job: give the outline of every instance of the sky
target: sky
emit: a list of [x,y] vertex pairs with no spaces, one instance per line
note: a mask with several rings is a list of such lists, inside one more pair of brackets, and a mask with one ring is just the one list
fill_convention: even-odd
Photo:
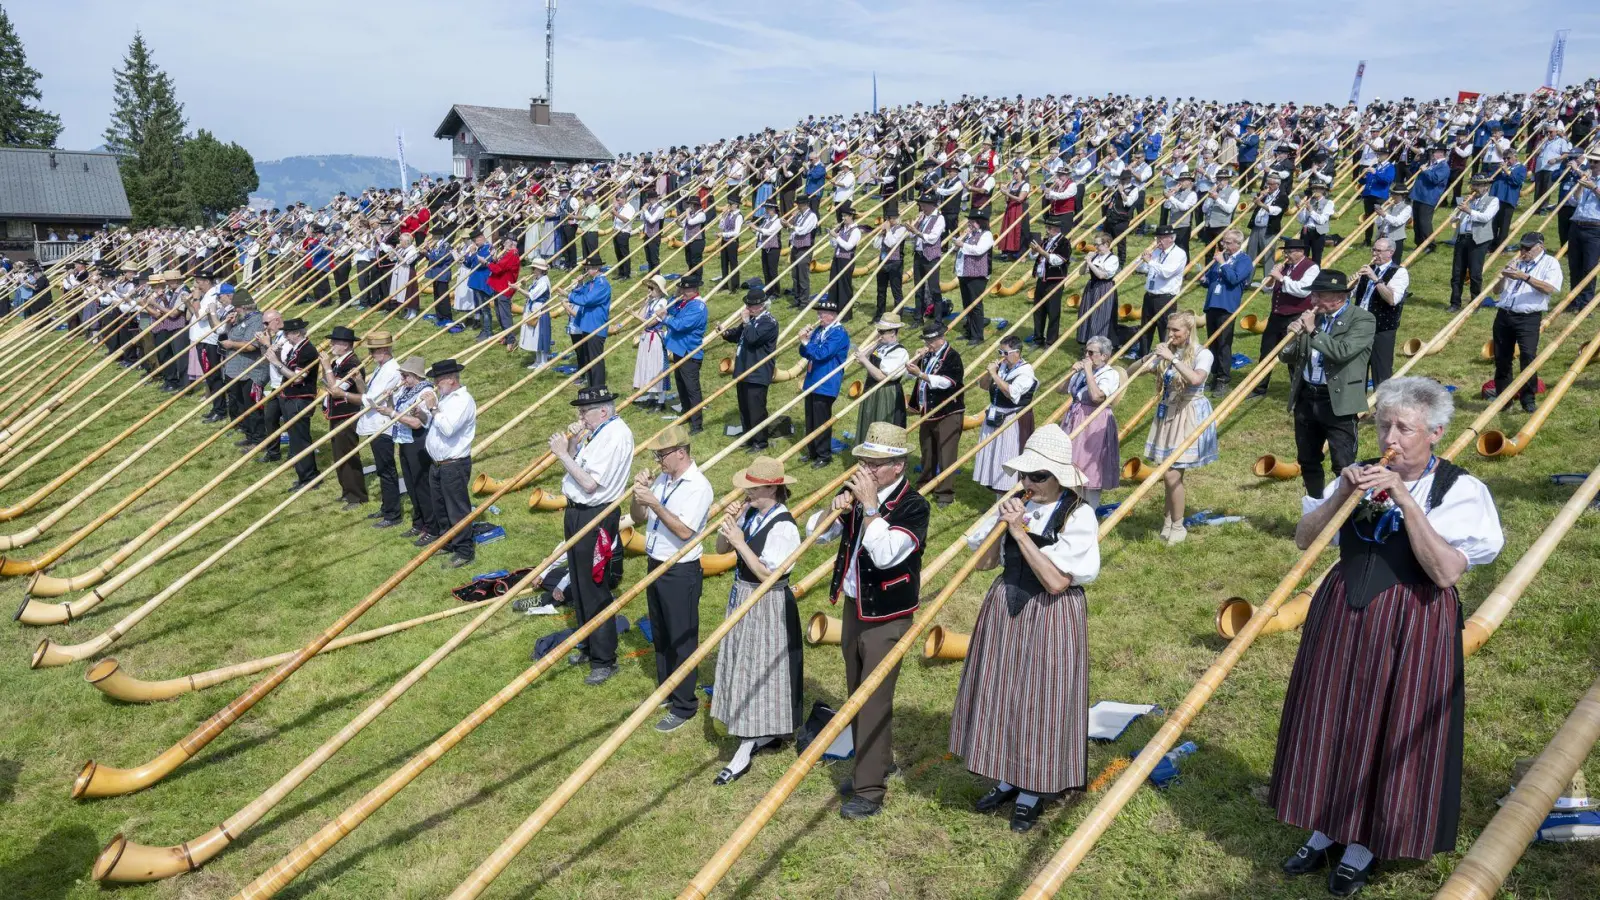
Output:
[[[881,105],[978,95],[1131,93],[1229,100],[1345,102],[1358,60],[1368,61],[1361,99],[1452,95],[1459,90],[1531,90],[1541,84],[1554,30],[1569,29],[1563,83],[1600,75],[1600,4],[1587,0],[1465,0],[1429,5],[1366,0],[1329,4],[1146,0],[1080,4],[994,0],[979,7],[954,0],[565,0],[557,10],[554,109],[578,114],[613,152],[640,151],[791,125],[806,116],[870,110],[874,71]],[[545,8],[541,0],[286,0],[209,3],[167,0],[1,0],[42,78],[43,105],[63,118],[62,148],[89,149],[100,145],[112,106],[112,76],[136,30],[142,31],[158,65],[173,76],[191,128],[245,145],[258,160],[317,154],[395,155],[397,130],[404,131],[408,164],[449,172],[449,143],[431,136],[453,103],[520,107],[544,91]]]

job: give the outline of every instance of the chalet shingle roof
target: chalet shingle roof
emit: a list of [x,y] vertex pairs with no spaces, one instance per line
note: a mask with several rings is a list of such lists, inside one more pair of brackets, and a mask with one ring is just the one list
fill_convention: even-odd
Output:
[[[0,217],[41,221],[61,220],[128,221],[132,217],[115,156],[109,153],[3,148],[0,152]],[[50,165],[53,154],[56,166]]]
[[434,134],[436,138],[450,138],[465,125],[487,153],[495,156],[544,158],[577,161],[612,160],[612,154],[573,113],[552,112],[550,125],[533,125],[528,109],[459,105],[454,106]]

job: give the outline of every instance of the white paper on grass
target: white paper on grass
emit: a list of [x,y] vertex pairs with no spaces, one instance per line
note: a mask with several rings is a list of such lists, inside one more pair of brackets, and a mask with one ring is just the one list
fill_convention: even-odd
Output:
[[1144,715],[1157,711],[1158,707],[1152,704],[1132,704],[1103,700],[1090,707],[1089,715],[1088,738],[1109,741],[1119,738],[1132,722]]
[[824,760],[841,760],[850,758],[854,755],[853,738],[853,723],[844,729],[839,734],[824,752],[823,756]]

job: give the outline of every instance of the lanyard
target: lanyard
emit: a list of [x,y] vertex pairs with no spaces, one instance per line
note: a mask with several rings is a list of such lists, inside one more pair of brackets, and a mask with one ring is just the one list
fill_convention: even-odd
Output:
[[775,504],[764,513],[757,510],[752,509],[747,517],[743,532],[747,539],[759,533],[770,519],[785,508],[783,504]]
[[[658,498],[664,508],[668,507],[671,497],[686,479],[681,476],[674,480],[669,478],[667,488]],[[661,526],[661,518],[653,514],[650,518],[649,530],[652,534]]]
[[619,416],[613,415],[599,426],[587,437],[580,442],[579,452],[581,453],[609,424],[618,420]]

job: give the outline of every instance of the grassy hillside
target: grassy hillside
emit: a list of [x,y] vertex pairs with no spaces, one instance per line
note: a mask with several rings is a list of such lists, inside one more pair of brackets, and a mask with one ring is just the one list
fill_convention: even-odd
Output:
[[[79,622],[53,628],[6,627],[0,654],[0,895],[38,900],[103,896],[88,874],[96,852],[118,830],[150,845],[195,838],[252,799],[456,630],[459,618],[316,659],[177,773],[142,794],[81,804],[67,795],[83,760],[130,767],[155,756],[247,687],[248,679],[148,707],[111,702],[83,682],[84,665],[29,672],[27,660],[39,639],[87,640],[184,572],[282,498],[285,476]],[[905,664],[896,700],[895,752],[900,765],[883,816],[854,825],[838,820],[835,784],[850,774],[847,763],[816,770],[736,866],[719,898],[1013,898],[1085,814],[1089,803],[1053,807],[1033,833],[1020,837],[970,807],[986,788],[947,753],[949,713],[961,666],[917,660]],[[1300,483],[1257,481],[1249,468],[1260,453],[1293,454],[1283,376],[1266,399],[1248,401],[1221,431],[1222,462],[1191,474],[1190,507],[1244,516],[1244,523],[1196,529],[1175,549],[1159,544],[1159,490],[1103,544],[1104,573],[1089,589],[1090,697],[1173,707],[1223,647],[1212,622],[1218,602],[1231,595],[1262,599],[1297,556],[1289,537],[1299,509]],[[284,892],[290,898],[440,897],[451,889],[654,688],[654,659],[635,631],[622,638],[622,674],[598,689],[581,685],[581,673],[560,665],[467,739]],[[1141,790],[1062,892],[1070,898],[1292,898],[1324,896],[1317,881],[1284,881],[1276,865],[1304,836],[1275,822],[1264,800],[1283,694],[1299,635],[1262,637],[1187,733],[1201,747],[1171,790]],[[671,736],[641,730],[511,866],[489,896],[532,898],[673,897],[794,757],[760,757],[750,775],[726,788],[710,784],[735,744],[705,714]],[[340,507],[328,486],[298,502],[118,644],[113,654],[140,678],[169,678],[300,646],[412,556],[414,547]],[[1376,898],[1429,897],[1495,810],[1516,760],[1542,747],[1600,668],[1600,620],[1594,602],[1600,528],[1591,514],[1577,524],[1487,648],[1468,661],[1464,822],[1458,853],[1387,871],[1366,895]],[[230,896],[525,668],[535,640],[563,623],[502,613],[235,845],[195,875],[115,891],[129,900]],[[1524,454],[1505,460],[1461,459],[1496,495],[1509,543],[1497,563],[1468,573],[1461,590],[1469,614],[1570,496],[1547,476],[1594,466],[1596,377],[1591,370]],[[475,567],[448,573],[430,562],[357,625],[365,629],[451,606],[448,591],[472,573],[533,564],[561,538],[558,514],[528,512],[520,494],[499,504],[508,539],[482,548]],[[235,456],[225,440],[56,563],[54,575],[77,574],[108,555]],[[1504,896],[1569,900],[1592,897],[1600,869],[1600,845],[1530,848]],[[1493,314],[1485,312],[1418,371],[1459,387],[1457,428],[1484,405],[1474,395],[1490,369],[1478,356]],[[146,390],[7,488],[0,500],[14,504],[165,396]],[[210,432],[185,424],[170,450],[142,461],[22,553],[41,553]],[[1449,249],[1417,264],[1401,337],[1429,336],[1445,322]],[[475,463],[475,469],[506,477],[543,448],[549,434],[572,418],[566,402],[553,402]],[[928,546],[937,552],[959,538],[991,499],[964,474],[955,506],[935,510]],[[842,701],[844,676],[837,648],[816,647],[805,651],[806,700]],[[522,355],[490,352],[465,375],[480,403],[524,373]],[[939,621],[969,632],[991,575],[981,573],[961,589]],[[694,451],[702,460],[724,444],[720,426],[738,420],[732,391],[714,404]],[[1141,746],[1161,720],[1151,716],[1114,744],[1091,747],[1092,774]],[[554,384],[547,375],[482,417],[480,438]],[[722,616],[728,581],[708,580],[701,609],[704,632]],[[254,463],[181,521],[189,522],[265,472]],[[4,531],[30,526],[104,468],[104,462]],[[1028,306],[1027,295],[989,300],[989,316],[1017,320]],[[465,350],[471,331],[430,344],[429,360]],[[801,497],[840,470],[799,470]],[[623,415],[641,438],[663,422],[631,409]],[[745,457],[739,454],[708,473],[720,491]],[[625,386],[633,351],[614,355],[612,386]],[[1554,382],[1573,357],[1575,346],[1558,352],[1545,380]],[[432,327],[419,323],[397,340],[400,356]],[[1122,403],[1125,416],[1150,396],[1147,379]],[[802,618],[831,607],[815,593],[801,599]],[[712,297],[713,317],[733,312],[737,296]],[[1053,384],[1072,354],[1058,354],[1043,369]],[[22,600],[22,578],[0,585],[12,603]],[[798,570],[807,571],[833,552],[818,547]],[[1235,349],[1258,357],[1256,338],[1242,336]],[[643,574],[642,560],[629,560],[626,584]],[[1138,280],[1124,286],[1121,299],[1138,303]],[[1513,430],[1525,416],[1510,410],[1499,423]],[[1352,272],[1366,256],[1358,247],[1343,267]],[[1362,428],[1363,454],[1373,452],[1373,431]],[[1125,444],[1125,458],[1142,446],[1142,431]],[[706,365],[707,390],[724,382]],[[774,407],[795,388],[774,388]]]

